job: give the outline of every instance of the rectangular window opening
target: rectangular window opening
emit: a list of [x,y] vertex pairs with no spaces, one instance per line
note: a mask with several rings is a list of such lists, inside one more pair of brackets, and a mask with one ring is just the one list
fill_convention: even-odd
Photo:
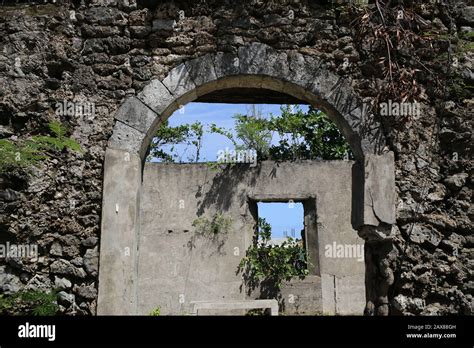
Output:
[[254,218],[256,229],[255,236],[259,237],[257,242],[262,244],[261,229],[262,219],[270,226],[271,231],[266,242],[266,246],[279,246],[286,242],[287,245],[291,241],[298,244],[302,249],[302,255],[305,259],[304,266],[308,271],[308,275],[320,275],[319,260],[319,247],[317,223],[316,202],[315,197],[301,197],[293,199],[281,199],[272,195],[260,194],[249,196],[250,211]]
[[258,219],[263,219],[271,226],[271,237],[267,244],[271,245],[282,245],[285,241],[294,240],[304,248],[306,248],[304,234],[304,212],[303,203],[290,201],[288,202],[257,202]]

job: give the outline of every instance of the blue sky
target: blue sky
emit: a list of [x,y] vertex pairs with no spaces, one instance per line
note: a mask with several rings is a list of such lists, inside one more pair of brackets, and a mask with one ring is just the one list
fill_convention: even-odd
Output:
[[[190,103],[177,110],[169,119],[169,126],[176,126],[187,123],[190,124],[199,121],[206,127],[213,123],[220,127],[233,130],[234,122],[233,116],[238,113],[243,114],[247,114],[250,108],[250,104],[234,104],[212,103]],[[216,161],[218,151],[226,148],[233,149],[233,144],[226,137],[216,134],[208,134],[204,133],[200,162]],[[270,113],[276,116],[281,114],[280,109],[280,105],[268,104],[258,104],[258,108],[261,110],[264,117],[269,117]],[[182,157],[182,162],[189,162],[188,157],[194,157],[196,152],[194,146],[179,145],[175,146],[178,153],[185,153]],[[308,106],[304,105],[299,105],[303,111],[308,111]],[[172,146],[164,146],[163,149],[169,150]],[[279,140],[275,137],[271,143],[275,143]]]
[[[250,105],[246,104],[195,103],[190,103],[175,112],[169,119],[169,125],[174,126],[199,121],[206,127],[212,123],[232,131],[234,124],[233,116],[238,113],[245,114],[249,113]],[[304,218],[303,207],[301,203],[296,203],[292,205],[292,209],[288,203],[258,203],[259,216],[265,218],[272,227],[272,238],[282,238],[285,230],[290,237],[292,229],[294,229],[296,238],[301,238],[301,229],[303,228]],[[200,162],[212,161],[216,161],[218,151],[226,148],[233,149],[233,144],[226,137],[216,134],[205,134],[203,138],[203,143]],[[258,108],[262,113],[264,117],[268,117],[271,113],[276,116],[281,114],[280,109],[280,105],[268,104],[259,104]],[[189,162],[188,156],[195,157],[195,148],[192,146],[187,148],[184,144],[176,147],[178,153],[186,152],[182,158],[182,162]],[[300,108],[304,111],[308,111],[308,106],[302,104]],[[272,143],[276,143],[279,139],[273,139]],[[171,146],[164,146],[163,149],[169,149]]]
[[[286,230],[288,236],[301,239],[301,231],[304,225],[304,212],[302,203],[296,203],[292,204],[286,203],[267,203],[260,202],[258,205],[258,216],[266,219],[266,220],[272,227],[272,238],[280,238],[284,237],[284,233]],[[295,232],[293,236],[292,230]]]

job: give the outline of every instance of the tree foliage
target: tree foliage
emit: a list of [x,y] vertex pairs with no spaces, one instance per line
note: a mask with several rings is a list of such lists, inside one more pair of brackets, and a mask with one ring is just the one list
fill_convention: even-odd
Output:
[[[188,160],[192,162],[198,162],[200,158],[200,152],[202,145],[202,140],[204,133],[203,125],[199,122],[195,122],[191,124],[185,124],[177,126],[170,126],[168,120],[167,120],[160,125],[150,146],[148,158],[150,160],[154,158],[164,162],[182,162],[182,158],[184,154],[181,155],[176,152],[176,145],[180,144],[184,144],[187,146],[192,146],[196,148],[196,155],[193,157],[188,157]],[[172,145],[168,152],[162,147],[165,145]]]
[[279,289],[283,281],[288,281],[295,277],[304,278],[308,273],[306,252],[301,242],[290,237],[280,245],[270,245],[271,235],[271,225],[263,218],[258,218],[257,230],[253,241],[253,245],[248,248],[246,252],[246,256],[242,259],[239,265],[239,272],[243,272],[244,278],[249,287],[252,289],[262,283],[271,284]]
[[279,144],[270,146],[270,158],[277,161],[292,160],[311,160],[315,159],[334,160],[352,157],[349,146],[339,130],[326,116],[322,111],[310,107],[306,113],[298,106],[281,106],[281,116],[271,116],[269,122],[268,128],[279,136]]
[[[326,116],[323,112],[311,107],[306,113],[298,106],[281,106],[281,115],[272,115],[268,118],[263,117],[262,112],[253,104],[247,115],[237,114],[233,117],[235,122],[233,129],[226,129],[211,123],[207,128],[207,132],[221,135],[230,140],[234,146],[236,150],[256,150],[258,159],[263,160],[269,159],[277,161],[322,159],[326,160],[345,159],[352,158],[352,154],[348,145],[340,131]],[[185,124],[174,127],[165,122],[158,130],[150,148],[149,159],[155,158],[164,162],[182,161],[183,155],[177,154],[175,146],[179,144],[191,145],[196,148],[196,156],[190,159],[194,162],[199,162],[204,128],[201,123]],[[162,147],[171,144],[171,148],[167,151]]]
[[248,115],[238,114],[234,115],[236,137],[241,141],[242,145],[238,146],[239,149],[254,149],[257,153],[257,157],[263,159],[269,156],[272,138],[272,131],[269,126],[271,126],[267,119],[264,118],[261,111],[253,104]]

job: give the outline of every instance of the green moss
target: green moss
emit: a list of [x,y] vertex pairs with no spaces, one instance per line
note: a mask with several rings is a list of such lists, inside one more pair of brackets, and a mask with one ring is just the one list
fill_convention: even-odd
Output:
[[460,41],[457,47],[459,48],[460,53],[465,53],[474,51],[474,42],[470,42],[465,40],[460,40]]

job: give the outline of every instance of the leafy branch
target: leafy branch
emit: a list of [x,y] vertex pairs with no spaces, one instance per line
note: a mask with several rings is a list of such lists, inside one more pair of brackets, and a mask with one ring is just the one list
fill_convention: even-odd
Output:
[[7,139],[0,139],[0,173],[9,169],[16,168],[26,168],[37,165],[41,161],[50,158],[53,152],[58,151],[62,151],[67,148],[77,152],[82,152],[80,145],[74,140],[66,135],[69,130],[58,122],[50,122],[49,129],[52,135],[37,135],[25,140],[14,141]]
[[[254,107],[250,109],[248,115],[238,114],[234,115],[235,124],[233,129],[228,129],[212,124],[207,127],[207,132],[221,135],[231,141],[236,151],[245,150],[256,151],[258,160],[270,159],[276,161],[322,159],[326,160],[341,159],[348,159],[353,157],[349,146],[341,132],[326,116],[322,111],[310,107],[308,112],[303,112],[300,106],[281,106],[281,115],[271,115],[269,119],[263,117],[261,111]],[[174,127],[165,122],[158,131],[151,145],[149,159],[156,158],[164,162],[174,162],[183,156],[175,153],[175,145],[180,144],[196,146],[196,152],[195,163],[199,160],[202,143],[204,128],[200,123],[185,124]],[[230,164],[214,163],[212,162],[208,164],[214,169],[230,168]],[[163,145],[171,145],[169,151],[164,150]]]
[[263,218],[258,218],[257,230],[254,238],[253,245],[248,248],[246,255],[241,261],[238,268],[238,272],[242,272],[246,283],[250,290],[255,288],[259,285],[264,283],[273,285],[279,290],[283,281],[288,281],[295,277],[302,279],[309,274],[307,266],[308,264],[306,253],[301,241],[298,241],[290,237],[280,245],[273,245],[269,244],[271,237],[271,225]]
[[0,314],[5,315],[24,315],[47,316],[51,316],[57,314],[59,307],[57,303],[57,292],[49,292],[49,293],[37,290],[25,290],[14,294],[5,296],[6,295],[0,295]]

